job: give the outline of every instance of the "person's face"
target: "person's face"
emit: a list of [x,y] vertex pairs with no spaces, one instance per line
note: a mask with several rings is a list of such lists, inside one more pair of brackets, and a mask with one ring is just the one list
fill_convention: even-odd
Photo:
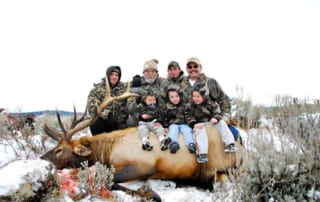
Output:
[[177,79],[180,75],[181,69],[178,68],[174,66],[171,66],[168,70],[168,74],[169,78],[173,79]]
[[195,63],[191,62],[187,64],[186,69],[187,72],[190,78],[191,79],[195,80],[199,78],[201,74],[201,70],[202,70],[201,66]]
[[200,93],[197,91],[193,91],[192,94],[192,99],[195,104],[201,104],[204,100]]
[[149,95],[145,97],[145,101],[146,105],[156,104],[156,100],[155,96],[154,96]]
[[111,72],[111,73],[109,77],[109,81],[112,86],[114,86],[118,83],[119,79],[119,74],[116,72]]
[[175,104],[175,105],[180,103],[180,98],[179,94],[175,91],[169,91],[168,94],[169,101],[173,104]]
[[158,76],[158,72],[155,70],[150,68],[145,70],[144,70],[143,74],[144,78],[147,83],[151,84],[156,80]]

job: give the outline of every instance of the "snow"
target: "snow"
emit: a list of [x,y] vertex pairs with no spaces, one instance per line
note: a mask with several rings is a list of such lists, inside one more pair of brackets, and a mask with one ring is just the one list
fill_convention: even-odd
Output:
[[[6,194],[12,190],[17,190],[21,184],[28,183],[32,183],[32,188],[35,192],[43,187],[42,182],[46,180],[49,176],[56,172],[52,165],[48,161],[40,160],[30,147],[28,147],[26,142],[18,142],[6,139],[0,139],[0,196]],[[186,201],[204,201],[208,202],[213,201],[234,201],[239,191],[239,187],[234,183],[215,184],[215,190],[212,192],[194,187],[176,187],[175,183],[171,181],[155,180],[148,180],[147,182],[161,197],[163,202],[175,201],[179,202]],[[262,132],[268,134],[262,136],[270,138],[265,141],[268,141],[274,145],[275,150],[280,150],[284,141],[282,137],[273,133],[277,129],[271,130],[269,127],[273,125],[267,120],[262,121],[268,129],[262,130],[251,129],[247,132],[239,130],[245,145],[248,150],[254,150],[254,143],[258,134]],[[112,191],[112,196],[121,201],[142,201],[138,198],[127,194],[122,191]],[[33,135],[32,144],[37,145],[38,149],[39,150],[43,149],[41,134]],[[127,183],[126,186],[135,188],[140,187],[144,182],[136,182],[132,183]],[[310,190],[308,195],[320,198],[320,193],[316,190]],[[103,201],[103,200],[89,196],[79,201]],[[72,202],[73,200],[66,193],[62,200]],[[51,147],[55,145],[50,140],[46,140],[45,145]],[[79,137],[87,134],[87,130],[85,133],[78,134]],[[21,136],[21,132],[16,132],[17,137]],[[292,144],[288,140],[284,140]]]
[[[26,183],[31,183],[34,191],[39,190],[42,186],[41,182],[45,181],[47,177],[55,172],[52,165],[47,161],[39,159],[39,156],[33,152],[31,148],[26,145],[26,142],[20,141],[24,138],[21,138],[18,144],[17,141],[0,139],[0,160],[1,158],[0,167],[0,196],[8,193],[12,190],[18,190],[20,185]],[[148,180],[147,183],[149,183],[154,190],[160,195],[163,201],[208,201],[232,201],[232,193],[236,190],[232,189],[234,185],[230,184],[228,189],[224,187],[222,191],[218,191],[212,192],[194,187],[189,187],[177,188],[175,183],[171,181],[155,180]],[[132,196],[122,191],[112,191],[112,195],[120,201],[142,201],[137,197]],[[39,148],[41,148],[41,134],[33,135],[32,142]],[[141,187],[144,182],[137,182],[127,183],[126,186],[136,188]],[[103,201],[97,198],[92,198],[89,196],[79,201]],[[73,201],[68,194],[64,194],[63,201]],[[53,145],[52,140],[48,140],[44,143],[51,148]],[[78,134],[74,137],[77,138],[86,135],[87,131],[83,133]],[[240,131],[245,140],[246,138],[244,131]],[[16,132],[17,137],[21,137],[21,132]],[[20,146],[25,144],[25,147]],[[220,190],[218,187],[216,190]]]
[[39,182],[43,182],[48,177],[50,173],[53,174],[54,170],[51,164],[47,161],[37,159],[33,160],[18,160],[10,163],[6,166],[0,169],[0,180],[1,178],[0,187],[0,195],[4,195],[8,193],[11,189],[15,190],[18,189],[20,185],[26,183],[31,182],[33,190],[39,190],[43,185]]

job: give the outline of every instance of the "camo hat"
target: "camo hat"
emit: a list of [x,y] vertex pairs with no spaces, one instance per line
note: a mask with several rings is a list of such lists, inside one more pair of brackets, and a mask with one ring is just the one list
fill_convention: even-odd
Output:
[[187,65],[190,63],[194,63],[200,66],[201,66],[201,64],[200,60],[196,57],[192,57],[187,60]]
[[148,69],[152,69],[158,71],[158,66],[157,68],[158,60],[156,59],[152,59],[147,61],[146,61],[143,68],[143,72]]
[[171,61],[168,65],[168,71],[171,67],[175,67],[179,69],[180,69],[180,67],[179,63],[175,61]]

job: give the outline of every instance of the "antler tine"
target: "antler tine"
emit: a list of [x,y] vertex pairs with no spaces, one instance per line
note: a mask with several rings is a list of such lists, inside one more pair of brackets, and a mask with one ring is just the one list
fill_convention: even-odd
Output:
[[[74,121],[73,119],[70,129],[70,130],[67,131],[65,137],[66,140],[70,140],[75,133],[84,129],[89,126],[95,121],[97,117],[96,118],[88,119],[87,118],[86,122],[82,123],[80,126],[76,127],[79,123],[83,122],[85,119],[86,113],[87,115],[87,110],[85,110],[85,111],[81,118],[78,120],[75,119],[78,116],[74,115]],[[75,106],[74,108],[74,113],[76,113]]]
[[111,97],[110,92],[110,88],[108,82],[106,82],[106,95],[103,101],[99,107],[99,110],[97,112],[99,113],[110,103],[114,101],[124,99],[130,97],[138,97],[139,95],[134,93],[130,93],[130,82],[127,82],[127,87],[125,92],[119,96],[115,97]]
[[78,124],[84,120],[87,114],[87,110],[86,109],[84,113],[78,121],[77,119],[77,114],[75,106],[73,107],[74,111],[72,122],[70,126],[70,129],[72,129]]
[[[51,129],[49,127],[45,127],[45,130],[49,132],[51,137],[55,139],[61,139],[62,136],[64,138],[63,139],[67,141],[70,140],[75,133],[80,131],[91,125],[92,125],[92,123],[96,121],[99,115],[106,106],[110,103],[117,100],[124,99],[130,97],[136,97],[140,95],[134,93],[130,93],[130,83],[129,81],[126,90],[122,95],[115,97],[111,97],[111,95],[109,83],[107,79],[106,80],[106,93],[104,99],[101,104],[97,107],[95,115],[91,118],[89,119],[85,119],[85,118],[87,111],[86,109],[85,112],[81,119],[77,120],[76,119],[76,111],[74,107],[74,114],[73,119],[71,126],[69,130],[66,130],[63,125],[61,120],[60,115],[57,110],[57,115],[60,126],[63,132],[62,134],[60,133],[55,132]],[[80,126],[78,124],[81,122]]]
[[43,128],[46,134],[52,138],[57,141],[60,141],[61,139],[62,134],[60,134],[53,130],[45,123],[44,126],[44,128]]
[[59,109],[56,109],[56,113],[58,120],[58,122],[60,127],[63,132],[63,134],[66,134],[67,131],[64,126],[62,122],[60,114],[58,110]]
[[109,101],[111,97],[111,93],[109,84],[108,79],[109,78],[106,78],[105,87],[106,91],[104,99],[100,105],[100,106],[97,107],[97,109],[96,114],[100,114],[109,103]]

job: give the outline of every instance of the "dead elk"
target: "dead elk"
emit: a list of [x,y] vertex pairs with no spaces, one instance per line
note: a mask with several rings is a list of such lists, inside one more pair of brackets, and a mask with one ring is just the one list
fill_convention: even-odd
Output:
[[[83,137],[79,139],[71,139],[72,135],[90,125],[95,118],[87,120],[80,119],[80,124],[76,123],[76,116],[74,119],[73,128],[66,130],[61,122],[59,114],[58,119],[63,132],[59,133],[45,125],[44,129],[47,134],[59,142],[57,146],[42,156],[42,158],[51,161],[58,169],[74,167],[80,167],[81,161],[88,161],[91,166],[97,161],[110,166],[112,165],[115,169],[114,179],[115,183],[129,181],[129,180],[166,179],[192,184],[200,187],[212,189],[214,178],[219,181],[220,173],[224,172],[228,169],[239,165],[242,160],[242,146],[237,142],[238,151],[235,153],[225,153],[223,144],[219,134],[214,126],[208,126],[207,131],[209,135],[209,151],[208,156],[209,162],[206,164],[198,164],[195,155],[190,153],[184,145],[182,136],[180,134],[180,142],[181,148],[176,154],[172,154],[168,151],[161,151],[155,135],[149,133],[151,143],[155,148],[151,151],[146,151],[142,150],[137,127],[128,128],[98,135],[91,137]],[[122,95],[118,97],[112,97],[107,93],[104,101],[98,110],[97,114],[109,103],[115,100],[125,98],[133,95],[129,93],[129,85],[127,91]]]

